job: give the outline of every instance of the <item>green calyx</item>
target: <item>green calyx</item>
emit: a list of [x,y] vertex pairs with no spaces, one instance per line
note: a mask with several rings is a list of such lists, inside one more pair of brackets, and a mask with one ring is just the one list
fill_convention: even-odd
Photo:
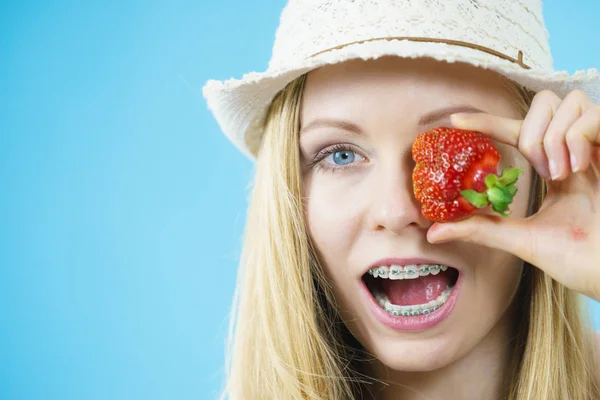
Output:
[[515,184],[522,170],[519,168],[504,168],[499,178],[496,174],[488,174],[485,179],[485,184],[487,188],[486,192],[481,193],[471,189],[461,191],[460,194],[476,207],[481,208],[491,204],[493,210],[503,216],[508,216],[507,212],[517,191]]

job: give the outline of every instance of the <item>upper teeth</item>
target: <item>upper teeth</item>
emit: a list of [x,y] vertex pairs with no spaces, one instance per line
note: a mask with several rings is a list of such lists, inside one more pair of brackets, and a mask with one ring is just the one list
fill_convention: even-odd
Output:
[[425,276],[430,274],[437,275],[440,271],[447,271],[448,266],[437,264],[415,264],[403,266],[398,265],[382,266],[370,269],[368,273],[374,277],[396,280],[399,279],[415,279],[421,276]]

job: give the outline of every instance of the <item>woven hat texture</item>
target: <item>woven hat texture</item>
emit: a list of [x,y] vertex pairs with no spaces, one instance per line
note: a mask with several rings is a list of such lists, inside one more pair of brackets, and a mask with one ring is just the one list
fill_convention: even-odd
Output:
[[353,59],[373,59],[390,55],[409,58],[428,57],[447,62],[463,62],[495,71],[534,91],[549,89],[562,96],[575,89],[583,90],[596,103],[600,103],[600,75],[596,69],[581,70],[572,75],[564,71],[555,71],[548,41],[548,33],[543,19],[541,2],[537,0],[291,0],[282,12],[267,71],[246,73],[242,78],[223,81],[209,80],[203,88],[203,94],[209,107],[223,132],[236,147],[251,159],[255,159],[261,140],[266,113],[274,96],[295,78],[318,67]]

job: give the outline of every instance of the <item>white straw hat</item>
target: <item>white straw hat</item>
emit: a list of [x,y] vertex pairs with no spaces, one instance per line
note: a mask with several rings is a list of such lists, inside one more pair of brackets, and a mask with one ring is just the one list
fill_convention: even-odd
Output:
[[584,90],[594,103],[600,103],[600,75],[597,70],[579,71],[573,75],[553,70],[547,32],[542,15],[542,6],[540,0],[291,0],[283,10],[276,35],[271,59],[266,72],[245,74],[241,80],[208,81],[203,90],[203,94],[222,131],[245,155],[254,161],[261,140],[266,113],[273,97],[290,82],[304,73],[324,65],[337,63],[352,59],[372,59],[387,55],[415,58],[428,57],[449,62],[463,62],[496,71],[534,91],[550,89],[562,97],[574,89]]

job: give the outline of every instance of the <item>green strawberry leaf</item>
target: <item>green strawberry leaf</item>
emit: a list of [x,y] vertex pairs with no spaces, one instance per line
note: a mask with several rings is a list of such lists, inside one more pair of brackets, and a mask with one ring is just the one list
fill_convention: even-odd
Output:
[[502,173],[499,179],[499,182],[503,184],[501,185],[507,186],[513,184],[517,181],[519,175],[523,172],[522,169],[518,168],[503,168]]
[[488,174],[485,178],[485,182],[486,186],[488,189],[492,189],[496,184],[498,180],[498,176],[494,174]]
[[508,205],[504,203],[499,203],[501,204],[492,204],[492,210],[502,215],[503,216],[507,216],[509,215],[505,213],[508,209]]
[[494,204],[504,203],[508,204],[512,201],[512,197],[506,188],[495,187],[491,189],[487,192],[489,200]]
[[467,189],[460,192],[460,194],[468,200],[473,205],[478,208],[482,208],[488,205],[489,203],[488,197],[485,193],[481,193],[471,189]]
[[512,203],[514,197],[517,192],[517,188],[515,184],[521,172],[524,172],[519,168],[503,168],[501,175],[498,177],[492,174],[486,176],[485,181],[487,188],[488,186],[487,196],[492,205],[492,210],[503,216],[508,216],[508,205]]

